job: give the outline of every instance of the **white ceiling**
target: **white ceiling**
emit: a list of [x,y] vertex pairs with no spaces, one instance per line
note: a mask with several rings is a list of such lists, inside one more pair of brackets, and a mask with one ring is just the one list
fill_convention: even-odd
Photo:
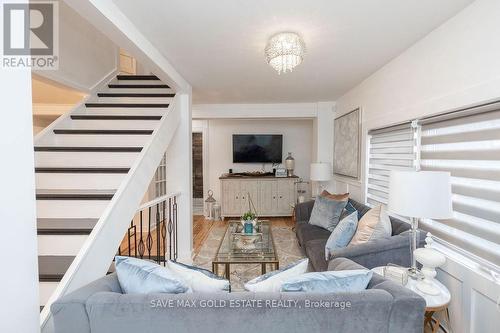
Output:
[[[193,87],[193,103],[268,103],[330,101],[336,99],[473,1],[471,0],[258,0],[113,0],[116,4],[142,32],[164,55]],[[294,31],[300,33],[306,43],[307,53],[303,63],[291,73],[279,75],[266,63],[263,51],[268,38],[279,31]]]

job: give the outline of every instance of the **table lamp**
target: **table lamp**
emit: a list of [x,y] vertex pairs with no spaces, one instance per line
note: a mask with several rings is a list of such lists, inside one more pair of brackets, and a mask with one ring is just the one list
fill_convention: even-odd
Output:
[[323,189],[322,182],[327,182],[331,180],[332,176],[332,171],[331,164],[329,163],[324,163],[320,162],[318,163],[311,163],[310,168],[310,180],[318,182],[318,191],[317,196],[321,193]]
[[410,218],[411,229],[410,233],[411,251],[411,266],[408,273],[411,278],[421,278],[422,275],[417,268],[414,252],[417,247],[417,234],[418,222],[420,218],[439,219],[444,219],[452,217],[451,184],[449,172],[431,171],[391,171],[389,183],[389,197],[388,210],[396,214]]

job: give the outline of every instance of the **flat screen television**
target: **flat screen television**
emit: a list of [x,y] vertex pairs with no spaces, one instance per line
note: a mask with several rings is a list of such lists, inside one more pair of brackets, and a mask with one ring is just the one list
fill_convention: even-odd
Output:
[[233,137],[233,163],[282,163],[282,151],[283,135],[252,134],[235,134]]

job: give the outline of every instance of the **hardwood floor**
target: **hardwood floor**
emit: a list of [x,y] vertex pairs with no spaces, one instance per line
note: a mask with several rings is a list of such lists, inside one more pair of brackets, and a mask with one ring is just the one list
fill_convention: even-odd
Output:
[[[228,220],[224,221],[213,221],[205,219],[204,216],[199,215],[195,215],[193,218],[193,249],[194,255],[198,254],[204,242],[211,231],[212,227],[217,226],[226,225]],[[294,220],[290,217],[280,217],[278,218],[265,218],[266,220],[270,220],[274,226],[282,226],[292,228],[294,225]]]
[[213,221],[205,219],[203,215],[193,215],[193,249],[194,255],[198,254],[203,244],[210,232],[210,231],[215,224],[223,225],[226,223],[222,221]]
[[[193,254],[197,255],[211,230],[215,226],[225,226],[228,220],[224,221],[213,221],[205,219],[203,215],[193,215]],[[270,220],[273,225],[292,228],[294,225],[294,220],[290,217],[280,217],[278,218],[266,218],[266,220]],[[152,232],[152,238],[151,255],[156,255],[157,251],[157,246],[156,241],[157,237],[155,229]],[[120,246],[120,250],[123,255],[128,255],[128,237],[125,236]],[[134,255],[134,237],[131,238],[131,247],[132,255]],[[147,233],[143,233],[143,239],[145,246],[148,237]],[[140,240],[140,234],[137,232],[137,244]],[[145,255],[147,256],[149,250],[145,249]]]

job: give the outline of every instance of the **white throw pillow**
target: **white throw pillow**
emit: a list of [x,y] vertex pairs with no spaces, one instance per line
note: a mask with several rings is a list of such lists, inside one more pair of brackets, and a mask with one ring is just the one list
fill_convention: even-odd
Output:
[[186,265],[178,262],[167,261],[167,268],[173,272],[183,280],[190,288],[194,292],[205,292],[209,293],[216,292],[230,292],[230,282],[227,280],[220,277],[205,269],[193,266]]
[[256,292],[278,292],[281,290],[281,286],[284,281],[290,278],[301,275],[307,271],[309,261],[307,258],[296,262],[280,270],[270,272],[253,279],[246,283],[244,287],[247,291]]
[[380,205],[371,209],[363,215],[359,222],[355,233],[349,244],[349,246],[362,244],[367,242],[389,237],[392,235],[392,226],[385,205]]
[[370,240],[376,240],[389,237],[392,235],[392,226],[389,215],[388,216],[387,210],[387,206],[385,205],[381,205],[381,208],[379,218],[379,222],[376,226],[371,237],[370,236]]

